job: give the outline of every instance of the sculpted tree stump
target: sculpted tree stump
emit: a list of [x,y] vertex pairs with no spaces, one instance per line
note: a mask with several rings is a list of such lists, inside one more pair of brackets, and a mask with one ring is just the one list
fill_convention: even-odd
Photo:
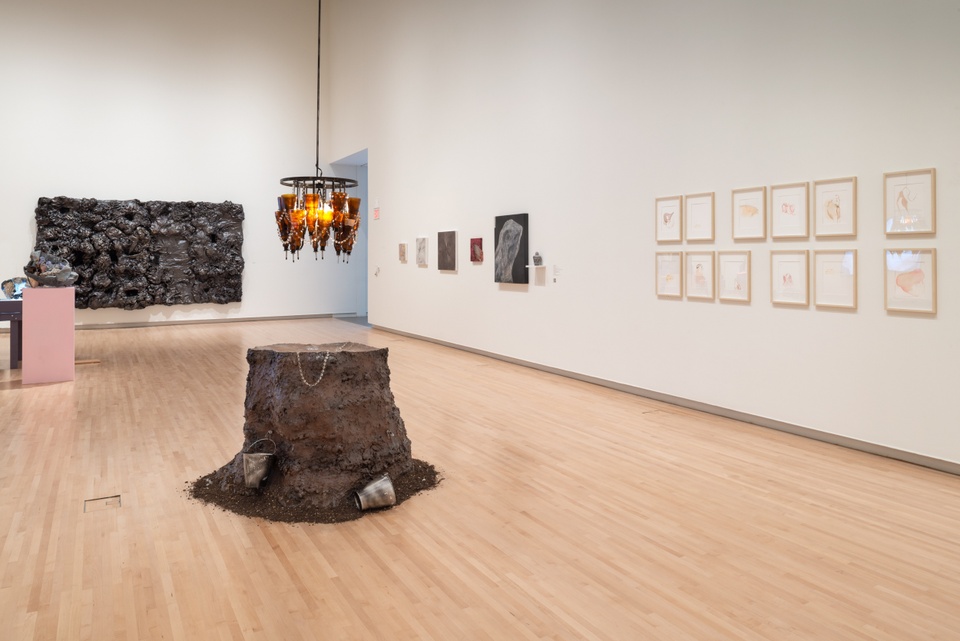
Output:
[[[222,491],[243,494],[261,493],[271,495],[284,505],[308,505],[323,508],[335,507],[343,501],[352,501],[351,491],[385,472],[396,478],[412,468],[411,446],[389,385],[388,350],[355,343],[317,345],[279,344],[248,349],[249,370],[246,387],[244,439],[243,451],[212,475]],[[272,439],[277,450],[269,476],[258,489],[246,488],[244,481],[242,453],[259,439]],[[272,448],[268,442],[266,448],[255,447],[254,451],[270,452]]]

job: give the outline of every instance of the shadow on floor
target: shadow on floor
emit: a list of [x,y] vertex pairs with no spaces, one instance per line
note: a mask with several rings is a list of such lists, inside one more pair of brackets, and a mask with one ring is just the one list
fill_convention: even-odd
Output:
[[371,326],[368,322],[367,316],[363,316],[343,317],[337,317],[337,320],[348,322],[360,325],[364,327],[370,328]]

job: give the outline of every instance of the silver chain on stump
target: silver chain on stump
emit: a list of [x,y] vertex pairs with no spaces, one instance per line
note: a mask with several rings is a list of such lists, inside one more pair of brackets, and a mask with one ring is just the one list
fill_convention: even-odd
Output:
[[322,381],[327,367],[328,361],[332,353],[340,353],[347,344],[345,341],[335,352],[325,352],[323,363],[320,375],[316,382],[312,383],[308,382],[302,369],[301,358],[300,359],[301,352],[296,352],[298,368],[301,379],[305,385],[311,388],[316,387]]

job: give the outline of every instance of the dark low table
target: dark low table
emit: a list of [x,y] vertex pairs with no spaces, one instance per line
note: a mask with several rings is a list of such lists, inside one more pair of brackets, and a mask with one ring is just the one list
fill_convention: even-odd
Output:
[[19,369],[22,358],[22,300],[0,300],[0,321],[10,321],[10,355],[11,369]]

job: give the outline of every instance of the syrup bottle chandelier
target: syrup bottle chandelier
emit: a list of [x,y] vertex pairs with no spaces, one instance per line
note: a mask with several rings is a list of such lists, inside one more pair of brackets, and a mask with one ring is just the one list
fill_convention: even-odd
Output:
[[280,180],[281,185],[291,188],[292,193],[284,193],[278,199],[278,208],[275,215],[279,236],[283,245],[285,256],[289,253],[295,262],[298,256],[308,235],[315,255],[319,251],[322,258],[331,234],[335,237],[333,243],[338,260],[343,252],[345,263],[349,261],[360,223],[360,198],[349,197],[346,190],[358,186],[357,180],[323,176],[319,163],[320,69],[322,0],[318,1],[316,144],[315,176],[287,177]]
[[349,257],[353,248],[360,222],[359,212],[361,199],[347,196],[346,189],[358,186],[356,180],[323,176],[318,166],[316,177],[289,177],[281,179],[281,185],[293,188],[293,193],[284,193],[278,199],[278,209],[275,214],[279,235],[286,255],[289,251],[295,261],[298,257],[307,235],[316,257],[318,249],[322,258],[332,232],[334,238],[333,245],[338,258],[344,253],[345,262],[349,262]]

